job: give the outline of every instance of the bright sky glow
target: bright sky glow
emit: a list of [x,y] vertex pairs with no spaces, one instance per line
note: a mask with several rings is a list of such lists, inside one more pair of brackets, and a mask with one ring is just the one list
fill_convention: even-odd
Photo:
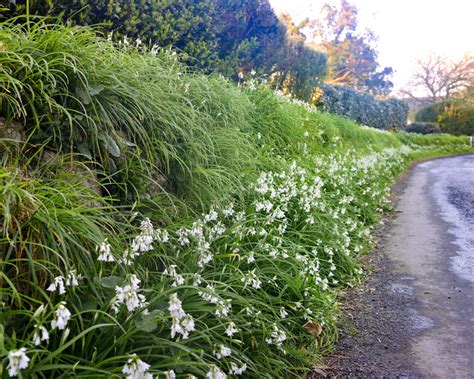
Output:
[[[393,78],[395,86],[394,92],[403,87],[409,79],[418,59],[425,57],[431,51],[447,56],[455,60],[459,59],[467,52],[474,52],[474,0],[348,0],[359,9],[359,27],[372,29],[378,37],[377,47],[380,66],[391,66],[395,71]],[[340,0],[269,0],[277,14],[284,12],[291,14],[296,21],[302,20],[306,17],[317,18],[322,4],[326,3],[339,4]]]

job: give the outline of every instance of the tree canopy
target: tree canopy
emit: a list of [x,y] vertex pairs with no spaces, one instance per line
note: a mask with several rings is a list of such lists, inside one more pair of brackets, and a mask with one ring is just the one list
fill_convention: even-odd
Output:
[[321,12],[322,17],[311,21],[311,27],[314,41],[317,47],[328,55],[328,74],[325,82],[333,84],[342,84],[349,85],[359,90],[369,92],[375,95],[388,95],[394,84],[388,79],[393,72],[391,66],[380,69],[378,61],[378,54],[375,48],[376,37],[373,32],[367,30],[363,32],[359,32],[358,13],[357,8],[346,0],[341,0],[339,7],[328,4],[323,5]]
[[455,97],[471,97],[474,85],[474,56],[467,54],[458,61],[453,61],[439,54],[431,53],[425,58],[417,61],[417,68],[413,75],[408,87],[402,93],[411,97],[416,97],[415,91],[422,92],[427,94],[432,102],[449,99]]

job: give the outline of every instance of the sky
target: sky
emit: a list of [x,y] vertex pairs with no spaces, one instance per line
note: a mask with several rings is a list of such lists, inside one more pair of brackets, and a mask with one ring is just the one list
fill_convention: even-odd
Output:
[[[416,66],[416,60],[425,57],[431,52],[437,53],[448,57],[454,60],[459,60],[467,52],[474,53],[474,0],[349,0],[349,3],[355,5],[359,10],[359,26],[373,30],[378,37],[377,48],[379,55],[379,62],[382,67],[391,66],[395,71],[392,81],[394,82],[394,93],[405,86]],[[284,12],[289,13],[297,21],[307,18],[318,18],[322,3],[340,4],[340,0],[269,0],[277,14]]]

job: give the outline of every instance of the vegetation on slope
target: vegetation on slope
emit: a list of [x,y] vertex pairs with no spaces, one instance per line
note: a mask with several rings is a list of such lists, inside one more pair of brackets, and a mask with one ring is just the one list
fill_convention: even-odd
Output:
[[148,378],[152,375],[220,378],[242,374],[251,377],[291,376],[305,371],[336,341],[337,289],[363,274],[355,258],[370,246],[370,227],[375,223],[390,181],[413,155],[466,149],[464,138],[395,134],[361,127],[346,119],[321,113],[283,97],[256,83],[238,88],[221,77],[200,75],[186,71],[169,51],[134,48],[118,49],[86,28],[32,24],[27,28],[4,23],[0,29],[1,53],[0,138],[0,257],[0,375],[43,377],[115,377]]

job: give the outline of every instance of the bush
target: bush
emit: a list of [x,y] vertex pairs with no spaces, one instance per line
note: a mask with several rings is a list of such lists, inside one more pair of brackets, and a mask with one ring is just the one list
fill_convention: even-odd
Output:
[[348,86],[340,85],[330,85],[326,84],[321,86],[322,92],[319,103],[326,111],[350,118],[361,124],[380,129],[399,129],[405,126],[408,113],[408,106],[402,101],[395,99],[390,99],[381,101],[368,94],[359,92]]
[[428,134],[441,133],[440,126],[434,123],[424,122],[415,122],[406,126],[404,129],[405,132],[423,134]]
[[457,135],[470,135],[474,134],[474,104],[460,100],[449,100],[438,102],[424,107],[417,112],[415,116],[415,120],[421,122],[429,122],[438,124],[442,132]]

